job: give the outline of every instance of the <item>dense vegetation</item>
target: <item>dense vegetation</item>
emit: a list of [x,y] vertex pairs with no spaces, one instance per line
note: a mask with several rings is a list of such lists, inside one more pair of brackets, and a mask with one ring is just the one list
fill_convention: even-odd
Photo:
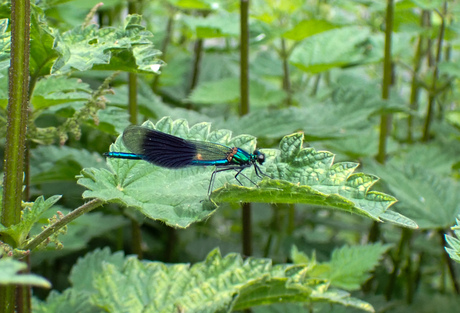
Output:
[[[460,261],[460,209],[459,176],[460,163],[459,52],[458,1],[406,0],[399,1],[297,0],[210,1],[206,0],[123,1],[112,0],[95,5],[94,1],[43,0],[29,5],[26,0],[0,3],[0,117],[1,147],[4,152],[0,244],[0,312],[226,312],[250,309],[254,312],[455,312],[460,307],[458,265]],[[214,142],[252,152],[257,146],[267,157],[260,169],[270,177],[258,177],[253,168],[245,168],[241,186],[234,180],[235,171],[217,173],[211,196],[206,195],[214,167],[162,168],[140,160],[106,159],[101,155],[108,151],[127,151],[120,136],[129,124],[139,124],[187,139]]]

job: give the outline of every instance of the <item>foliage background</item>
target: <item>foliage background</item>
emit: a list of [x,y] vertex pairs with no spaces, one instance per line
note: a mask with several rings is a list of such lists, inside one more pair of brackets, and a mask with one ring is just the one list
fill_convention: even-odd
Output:
[[[168,115],[172,120],[185,119],[189,126],[211,121],[213,130],[228,129],[233,137],[244,134],[257,137],[257,147],[277,149],[285,135],[302,131],[305,143],[318,151],[330,151],[335,154],[335,162],[359,162],[361,172],[374,174],[382,179],[371,188],[389,194],[399,200],[391,208],[416,222],[420,229],[412,230],[311,204],[257,203],[252,204],[252,256],[269,259],[275,264],[291,263],[317,265],[315,275],[333,286],[350,292],[354,299],[353,308],[322,303],[323,299],[313,297],[306,303],[292,297],[292,302],[256,307],[253,312],[296,312],[307,309],[317,312],[337,312],[358,310],[360,299],[371,304],[376,311],[407,312],[456,311],[459,305],[458,265],[447,256],[445,239],[459,214],[460,114],[458,102],[459,1],[401,0],[393,4],[391,57],[392,78],[389,96],[382,98],[388,6],[383,1],[289,1],[259,0],[250,2],[250,113],[239,117],[240,90],[239,83],[239,3],[235,1],[182,1],[172,0],[139,2],[134,9],[121,0],[106,1],[87,22],[86,17],[95,4],[91,1],[46,0],[33,5],[31,14],[30,105],[28,136],[30,154],[29,173],[26,177],[28,201],[62,195],[57,205],[43,205],[43,212],[31,228],[34,235],[58,211],[65,213],[84,204],[85,179],[92,176],[92,169],[113,169],[117,166],[101,157],[127,125],[149,120],[155,123]],[[51,312],[63,310],[72,302],[77,313],[83,306],[109,311],[124,311],[126,303],[115,303],[127,290],[115,290],[105,295],[103,285],[120,282],[101,275],[92,283],[81,272],[80,262],[104,262],[104,270],[129,281],[128,270],[149,273],[149,267],[109,250],[141,255],[143,259],[167,263],[192,263],[201,269],[200,261],[218,257],[217,246],[223,256],[241,251],[241,212],[236,201],[227,201],[211,216],[184,229],[175,229],[146,217],[137,210],[110,203],[73,221],[62,235],[45,249],[33,253],[31,259],[32,272],[48,279],[54,289],[46,301],[49,290],[34,288],[34,311]],[[8,96],[7,73],[9,50],[8,20],[1,20],[0,67],[3,76],[0,82],[0,132],[5,133]],[[193,189],[184,190],[176,199],[183,199],[201,191],[210,169],[194,173],[164,174],[165,182],[180,174]],[[9,18],[9,3],[3,3],[0,12],[2,18]],[[104,81],[117,70],[124,71],[104,86]],[[460,251],[448,236],[452,255]],[[161,190],[166,187],[157,179],[151,187]],[[381,138],[382,123],[388,126],[388,136]],[[279,279],[279,271],[269,269],[271,279]],[[137,104],[137,113],[129,113],[134,100]],[[131,282],[145,289],[149,283]],[[253,148],[255,141],[252,136],[246,143]],[[323,287],[318,281],[315,287],[315,293]],[[91,298],[80,295],[96,291]],[[233,183],[230,175],[221,181]],[[240,301],[246,300],[240,289]]]

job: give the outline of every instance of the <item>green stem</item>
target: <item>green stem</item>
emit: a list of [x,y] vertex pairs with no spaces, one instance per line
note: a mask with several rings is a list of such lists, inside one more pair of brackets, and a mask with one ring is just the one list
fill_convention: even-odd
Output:
[[[138,107],[137,88],[138,82],[136,73],[128,73],[128,91],[129,97],[128,101],[129,115],[129,120],[131,124],[137,124],[138,122],[137,115],[138,117]],[[131,219],[131,244],[133,253],[137,255],[138,259],[143,259],[142,243],[142,239],[141,224],[139,223],[135,219]],[[129,0],[128,3],[128,13],[133,14],[137,13],[142,2],[135,0]]]
[[137,98],[137,75],[134,73],[128,73],[128,104],[129,118],[129,122],[132,124],[137,124],[138,105]]
[[387,301],[391,300],[396,283],[398,274],[400,270],[401,262],[403,258],[404,251],[410,249],[406,249],[412,235],[412,231],[408,229],[404,228],[402,231],[397,250],[394,255],[393,260],[393,270],[390,276],[386,291],[386,297]]
[[[385,48],[384,59],[383,78],[382,95],[382,99],[386,100],[389,99],[390,89],[392,82],[392,58],[391,53],[392,39],[393,25],[394,9],[393,0],[387,0],[386,22],[385,37]],[[390,118],[389,114],[382,114],[380,122],[380,126],[379,147],[378,154],[376,158],[379,163],[385,163],[386,155],[386,148],[389,130]]]
[[[169,16],[167,24],[165,37],[162,43],[161,49],[163,62],[164,61],[166,61],[167,51],[169,45],[171,41],[173,30],[174,25],[175,13],[174,9],[170,9],[172,10],[172,14]],[[158,89],[159,81],[161,76],[159,75],[155,75],[152,85],[152,90],[156,93],[158,93]]]
[[[249,27],[248,23],[249,17],[249,0],[241,0],[240,3],[240,77],[240,94],[241,100],[239,110],[239,115],[242,116],[249,113]],[[247,256],[252,255],[252,237],[251,214],[251,203],[244,203],[242,206],[242,232],[243,254]]]
[[239,111],[240,117],[249,113],[249,28],[248,24],[249,12],[249,0],[240,0],[240,25],[241,39],[240,46],[240,92],[241,100]]
[[[26,0],[11,0],[11,52],[9,74],[9,86],[8,117],[4,162],[3,196],[2,207],[0,212],[2,224],[7,227],[19,223],[21,214],[21,208],[24,162],[24,153],[25,149],[28,108],[29,74],[30,17],[30,1]],[[15,309],[15,285],[0,287],[0,313],[12,313]],[[1,238],[6,243],[14,246],[17,244],[10,238]],[[23,303],[23,299],[19,299],[18,303]]]
[[193,63],[192,76],[191,83],[189,87],[188,94],[190,94],[195,88],[198,83],[199,77],[201,60],[203,52],[203,39],[197,39],[194,46],[194,59]]
[[295,228],[295,205],[293,204],[288,204],[288,217],[287,234],[288,236],[292,236],[294,232]]
[[444,247],[448,246],[447,245],[447,243],[445,239],[445,234],[444,230],[439,230],[438,233],[439,237],[440,236],[442,252],[443,257],[446,264],[449,272],[448,273],[451,279],[452,283],[452,284],[457,295],[459,295],[460,293],[460,284],[458,280],[457,279],[456,271],[455,270],[455,266],[452,259],[450,257],[444,250]]
[[105,202],[99,199],[93,199],[64,216],[64,217],[48,227],[22,248],[24,250],[33,250],[44,241],[53,234],[68,224],[80,216],[91,211],[100,206]]
[[319,84],[321,80],[321,74],[317,74],[315,77],[313,85],[313,90],[312,88],[311,96],[316,96],[317,93],[319,88]]
[[431,88],[429,92],[428,106],[424,124],[423,131],[422,141],[425,142],[429,140],[430,134],[430,128],[433,117],[434,111],[434,106],[436,98],[437,92],[436,87],[438,79],[439,73],[438,66],[441,58],[443,41],[445,30],[445,15],[447,12],[447,1],[444,2],[443,14],[439,14],[441,18],[441,22],[436,52],[436,56],[433,73]]
[[[129,111],[129,120],[131,124],[137,124],[138,107],[137,96],[137,74],[133,73],[129,73],[128,76],[129,101],[128,105]],[[136,221],[137,220],[131,219],[131,235],[132,233],[131,241],[133,253],[137,255],[139,259],[143,259],[142,244],[142,239],[141,224]]]
[[284,38],[282,38],[281,41],[281,56],[283,64],[283,90],[286,92],[287,96],[286,101],[286,106],[289,106],[288,107],[292,105],[292,98],[291,83],[290,78],[289,67],[288,58],[289,56],[286,49],[286,43]]
[[[420,89],[418,82],[418,79],[422,63],[422,56],[423,44],[424,40],[421,34],[418,39],[416,51],[414,59],[414,67],[412,75],[411,89],[410,100],[410,108],[411,112],[409,115],[408,119],[407,142],[412,143],[414,139],[413,136],[413,115],[418,109],[418,105]],[[427,11],[422,11],[421,22],[422,27],[424,26],[425,16]]]

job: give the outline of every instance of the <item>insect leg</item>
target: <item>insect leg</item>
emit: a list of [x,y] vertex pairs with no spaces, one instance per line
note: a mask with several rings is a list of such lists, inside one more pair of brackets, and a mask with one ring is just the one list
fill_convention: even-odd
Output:
[[247,179],[253,184],[256,185],[256,183],[250,179],[250,178],[243,173],[241,172],[248,166],[246,166],[242,168],[238,170],[239,169],[234,169],[237,171],[237,175],[236,173],[235,178],[242,187],[243,185],[239,179],[238,180],[238,175],[240,175],[240,174]]
[[260,169],[258,165],[254,163],[255,172],[256,174],[259,178],[264,178],[261,175],[271,178],[272,178],[271,176],[266,174]]
[[[215,180],[216,173],[226,171],[233,170],[237,170],[241,168],[241,166],[235,167],[236,166],[232,166],[230,167],[226,167],[218,169],[217,168],[213,171],[208,189],[208,196],[211,194]],[[237,181],[241,184],[239,181],[239,180]]]

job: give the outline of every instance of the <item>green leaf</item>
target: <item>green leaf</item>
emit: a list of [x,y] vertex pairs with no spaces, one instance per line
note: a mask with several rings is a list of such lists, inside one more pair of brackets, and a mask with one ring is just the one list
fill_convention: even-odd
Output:
[[343,291],[327,291],[327,281],[309,276],[309,267],[296,265],[272,265],[271,260],[265,259],[249,258],[243,261],[240,255],[232,253],[222,258],[218,250],[212,251],[205,260],[191,266],[187,264],[165,264],[158,262],[142,262],[133,257],[127,257],[122,265],[119,253],[113,260],[105,250],[92,252],[79,262],[78,269],[74,271],[74,277],[79,277],[79,273],[85,277],[82,289],[91,284],[90,280],[92,276],[91,302],[106,311],[115,312],[172,312],[179,309],[189,312],[224,312],[232,310],[240,310],[258,305],[294,301],[308,302],[313,301],[325,301],[353,306],[369,311],[373,310],[369,304],[352,298]]
[[55,42],[56,38],[52,30],[48,25],[46,19],[42,10],[35,6],[31,6],[31,13],[30,44],[30,74],[32,79],[36,79],[50,74],[53,65],[57,58],[61,56],[59,52],[55,48]]
[[103,28],[99,29],[96,25],[90,25],[86,27],[77,27],[72,30],[65,33],[58,39],[56,48],[62,55],[55,63],[52,70],[53,74],[63,74],[76,70],[83,71],[91,69],[104,70],[121,70],[140,73],[157,73],[162,62],[157,58],[160,53],[158,50],[154,49],[151,40],[152,34],[144,29],[141,25],[141,17],[137,15],[131,15],[126,17],[125,24],[120,28]]
[[46,288],[50,288],[51,284],[45,279],[37,275],[33,274],[19,274],[19,272],[27,270],[27,264],[7,257],[2,257],[4,258],[0,258],[0,285],[31,285]]
[[[267,157],[265,172],[275,179],[261,181],[257,189],[248,180],[242,180],[246,186],[223,185],[234,177],[234,173],[220,173],[216,176],[214,188],[225,187],[215,191],[212,196],[214,201],[229,202],[304,203],[327,206],[370,217],[376,220],[385,220],[409,227],[416,227],[415,223],[401,215],[387,211],[388,207],[395,202],[395,198],[369,189],[378,179],[374,176],[363,174],[352,174],[359,164],[348,162],[333,164],[333,154],[325,151],[318,152],[311,148],[303,149],[303,134],[298,133],[284,137],[280,144],[280,150],[263,150]],[[153,219],[157,219],[175,227],[186,227],[191,223],[205,218],[212,214],[215,207],[211,201],[202,201],[205,197],[212,168],[191,167],[179,170],[172,170],[158,167],[142,161],[119,159],[108,159],[112,172],[104,169],[84,169],[78,183],[89,189],[82,194],[86,198],[98,198],[108,202],[114,202],[139,209],[144,214]],[[231,139],[231,132],[224,130],[210,132],[210,125],[206,123],[197,124],[189,128],[185,120],[172,121],[168,118],[163,118],[154,126],[158,130],[184,138],[220,143],[231,147],[236,146],[248,151],[255,151],[255,138],[247,135],[242,135]],[[127,151],[120,137],[111,148],[112,151]],[[260,181],[253,170],[249,170],[244,173],[251,181]],[[148,128],[153,124],[145,123]]]
[[[178,107],[173,107],[162,102],[161,98],[152,91],[151,87],[142,81],[139,81],[138,98],[139,110],[145,117],[155,118],[158,116],[170,116],[174,119],[180,118],[188,120],[191,123],[198,123],[204,120],[210,120],[211,118],[204,114]],[[113,106],[115,105],[125,109],[125,115],[127,111],[128,95],[128,89],[126,85],[114,88],[114,95],[109,94],[105,96]],[[127,116],[125,117],[123,122],[122,119],[116,121],[115,125],[117,130],[117,135],[123,132],[124,129],[129,125]],[[102,122],[107,110],[103,110],[98,113]],[[108,109],[112,108],[111,105]]]
[[177,7],[190,10],[191,9],[204,10],[208,10],[212,8],[213,1],[203,0],[169,0],[170,3]]
[[235,13],[232,13],[221,10],[213,14],[208,15],[207,17],[191,16],[188,15],[183,17],[184,22],[195,34],[197,38],[209,38],[232,37],[238,37],[240,33],[239,18],[239,14]]
[[382,256],[390,247],[390,245],[383,245],[379,243],[372,244],[357,246],[345,246],[339,249],[335,249],[332,254],[330,262],[322,263],[321,266],[325,266],[329,269],[320,275],[317,276],[323,278],[330,280],[332,286],[348,290],[358,290],[362,284],[368,280],[371,276],[370,273],[377,265]]
[[310,19],[308,20],[304,20],[299,23],[291,29],[283,34],[283,38],[299,41],[311,36],[339,27],[326,20],[314,19]]
[[49,76],[38,81],[33,91],[33,94],[31,98],[31,103],[35,110],[42,109],[52,106],[68,103],[75,102],[87,101],[91,96],[92,91],[88,84],[83,83],[80,79],[63,76]]
[[[220,80],[201,83],[193,90],[189,98],[190,101],[199,104],[205,104],[214,105],[218,104],[239,103],[240,99],[239,79],[235,77],[225,78]],[[250,81],[250,91],[249,96],[251,105],[258,106],[266,108],[266,106],[281,103],[285,97],[285,93],[280,90],[274,90],[257,81]]]
[[377,85],[348,75],[344,75],[335,84],[330,99],[322,101],[299,94],[296,99],[300,106],[278,109],[269,109],[265,108],[258,110],[254,110],[242,117],[231,116],[224,121],[217,120],[213,123],[218,127],[230,129],[236,134],[247,133],[261,138],[278,139],[288,133],[300,130],[304,132],[307,141],[337,138],[343,139],[347,137],[354,136],[363,141],[362,137],[368,135],[368,129],[373,126],[368,122],[372,115],[379,114],[379,110],[389,105],[387,101],[376,100],[381,96]]
[[[90,212],[69,223],[65,233],[59,233],[57,238],[59,241],[59,247],[52,243],[48,244],[45,249],[34,251],[34,264],[40,264],[43,262],[51,262],[56,259],[76,252],[87,248],[91,239],[97,238],[114,231],[127,224],[129,222],[121,216],[103,214],[102,212]],[[43,214],[39,222],[35,224],[31,232],[32,235],[37,235],[42,231],[44,226],[48,226],[48,219],[55,215],[57,210],[50,210]],[[70,209],[58,208],[63,215],[70,213]]]
[[[10,33],[8,30],[8,24],[9,20],[7,19],[0,19],[0,73],[5,73],[4,72],[4,70],[8,68],[10,64],[10,48],[11,44],[10,37],[11,39]],[[0,78],[5,76],[2,74]]]
[[366,167],[379,175],[399,200],[397,207],[404,210],[405,215],[416,221],[421,229],[437,229],[449,227],[454,219],[460,212],[460,194],[457,192],[460,187],[456,180],[431,173],[424,168],[408,163],[400,163],[399,167],[390,163],[383,166],[370,160],[366,163]]
[[75,181],[75,176],[79,174],[83,166],[105,167],[106,165],[104,158],[100,154],[92,153],[83,149],[77,149],[66,146],[39,146],[31,152],[31,184],[37,184],[61,181]]
[[[84,169],[78,183],[90,190],[84,191],[83,198],[99,198],[105,201],[119,203],[139,209],[144,214],[153,219],[161,220],[174,227],[186,227],[191,223],[204,219],[214,212],[216,207],[208,201],[201,202],[206,196],[210,178],[213,168],[192,167],[181,170],[173,170],[157,167],[145,162],[141,162],[119,159],[109,159],[108,163],[112,171],[92,168]],[[183,119],[172,122],[169,118],[165,118],[156,123],[156,129],[190,139],[205,140],[231,145],[230,141],[231,133],[227,131],[220,131],[210,132],[210,125],[205,123],[197,124],[189,129],[187,124]],[[255,138],[248,136],[244,136],[232,141],[250,151],[254,151],[255,143]],[[111,148],[112,151],[127,151],[120,137]],[[215,185],[222,186],[224,177],[231,178],[235,174],[228,173],[228,175],[219,175]],[[145,126],[154,127],[149,122]],[[178,189],[184,192],[177,193]]]
[[303,134],[297,133],[283,138],[280,144],[280,151],[274,150],[263,150],[267,157],[266,173],[272,176],[284,180],[265,179],[257,186],[260,188],[231,185],[227,185],[213,193],[213,200],[220,202],[241,202],[290,203],[305,203],[330,207],[362,215],[378,220],[382,219],[408,227],[416,228],[416,223],[396,213],[389,214],[388,208],[397,200],[389,195],[369,190],[379,178],[362,173],[352,174],[359,164],[350,162],[344,162],[333,164],[334,155],[326,151],[316,151],[312,148],[303,148]]
[[460,129],[460,110],[454,110],[446,112],[446,119],[450,124],[454,126],[458,129]]
[[61,197],[56,195],[49,198],[45,201],[43,196],[38,197],[33,203],[26,203],[25,207],[22,211],[21,221],[17,224],[11,226],[1,231],[1,233],[7,234],[13,238],[17,244],[20,249],[23,246],[31,230],[34,225],[46,211],[52,207]]
[[451,258],[457,262],[460,263],[460,239],[459,241],[460,235],[460,215],[459,215],[456,220],[456,225],[450,228],[453,230],[455,237],[454,236],[446,235],[445,236],[446,241],[449,247],[445,247],[445,249],[448,253]]
[[[290,63],[307,72],[312,73],[319,73],[337,67],[351,66],[352,65],[378,61],[383,56],[379,53],[375,52],[369,40],[371,35],[369,29],[352,26],[331,30],[309,37],[303,41],[294,49],[290,58]],[[373,53],[379,54],[373,57]],[[343,38],[348,38],[344,42]]]
[[8,30],[8,19],[0,19],[0,108],[6,109],[8,102],[8,79],[4,78],[8,75],[7,71],[10,65],[10,47],[11,43],[10,38],[11,36]]
[[125,255],[120,251],[112,254],[109,248],[97,249],[90,254],[88,254],[84,257],[79,259],[77,263],[72,268],[69,279],[73,287],[72,288],[79,291],[84,291],[90,293],[98,291],[93,284],[94,277],[102,271],[104,267],[104,264],[108,263],[120,270],[122,270],[125,262]]
[[90,300],[87,292],[83,291],[79,291],[74,289],[68,289],[61,293],[53,290],[49,295],[45,301],[40,301],[33,297],[33,305],[32,305],[34,313],[102,313],[103,311],[90,303]]
[[455,140],[445,142],[433,141],[426,143],[413,144],[404,149],[399,148],[396,155],[389,160],[390,164],[398,168],[405,168],[409,163],[420,168],[423,168],[434,174],[440,175],[445,177],[451,175],[454,164],[460,161],[460,150],[456,140]]

